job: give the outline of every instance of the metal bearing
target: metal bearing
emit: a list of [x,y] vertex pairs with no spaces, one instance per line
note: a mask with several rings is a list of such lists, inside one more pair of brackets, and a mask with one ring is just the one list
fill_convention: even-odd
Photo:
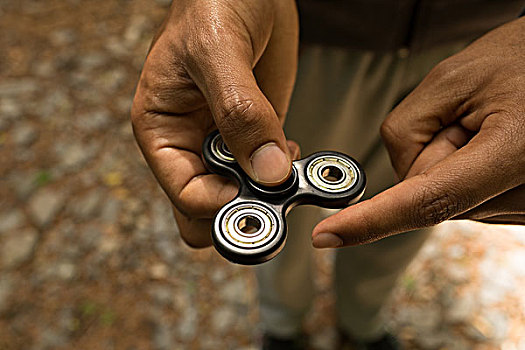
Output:
[[236,205],[232,207],[224,213],[220,224],[221,228],[222,236],[229,244],[237,247],[255,249],[263,246],[273,241],[278,232],[278,226],[277,219],[273,213],[262,205],[254,203]]
[[325,155],[312,159],[308,164],[306,170],[306,174],[309,181],[313,186],[322,191],[330,193],[339,193],[349,190],[356,183],[358,171],[354,164],[346,158],[333,154],[335,155]]
[[236,162],[236,161],[233,155],[229,150],[223,140],[220,134],[218,134],[212,139],[211,144],[211,151],[216,158],[220,159],[220,160],[228,163],[232,163]]

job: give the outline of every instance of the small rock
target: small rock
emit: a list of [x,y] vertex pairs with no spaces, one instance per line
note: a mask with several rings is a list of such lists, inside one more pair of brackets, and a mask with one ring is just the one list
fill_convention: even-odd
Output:
[[188,341],[194,338],[197,330],[198,324],[198,316],[196,308],[188,305],[181,311],[179,321],[176,327],[176,331],[179,338],[184,341]]
[[445,266],[447,277],[454,283],[458,284],[468,282],[470,278],[470,274],[469,271],[466,266],[461,265],[457,263],[451,262]]
[[84,130],[89,131],[103,131],[107,126],[111,120],[111,116],[108,110],[102,109],[89,113],[82,114],[78,116],[77,125]]
[[13,268],[25,262],[30,258],[36,244],[38,237],[38,232],[34,229],[30,228],[19,232],[14,232],[10,234],[0,247],[2,261],[2,265],[7,268]]
[[76,216],[77,218],[85,221],[86,220],[90,219],[100,211],[101,203],[103,196],[102,192],[98,190],[94,189],[76,199],[70,204],[69,208],[72,214]]
[[454,259],[460,259],[464,257],[466,252],[465,247],[461,245],[457,244],[453,244],[448,250],[448,253],[451,258]]
[[28,78],[23,79],[3,80],[0,84],[0,97],[8,96],[27,95],[32,93],[36,91],[38,87],[37,83],[35,80]]
[[45,78],[48,78],[54,75],[55,71],[53,62],[50,60],[42,60],[44,61],[39,61],[34,63],[32,71],[37,76]]
[[431,333],[440,326],[441,321],[440,308],[436,305],[429,305],[424,308],[413,306],[407,306],[398,310],[396,317],[400,325],[410,325],[414,327],[418,333],[423,334]]
[[67,342],[67,337],[61,332],[57,330],[49,328],[44,330],[40,333],[38,344],[39,347],[35,349],[54,349],[63,347]]
[[90,52],[92,53],[87,53],[82,56],[79,60],[80,68],[81,69],[85,71],[90,71],[95,68],[101,67],[106,65],[109,60],[108,56],[102,53],[98,52]]
[[6,308],[8,299],[10,295],[14,289],[13,279],[3,273],[0,277],[0,312],[1,312]]
[[14,209],[0,214],[0,235],[6,234],[10,231],[20,227],[24,223],[25,219],[23,212],[19,209]]
[[66,45],[71,44],[76,40],[76,36],[75,32],[71,29],[59,29],[54,31],[53,31],[49,34],[49,38],[52,44],[56,46],[62,46]]
[[211,271],[211,278],[214,283],[219,283],[225,280],[227,276],[225,269],[218,267]]
[[49,225],[64,206],[66,197],[61,191],[44,188],[35,193],[30,199],[28,204],[29,206],[29,212],[33,220],[38,226],[43,228]]
[[106,234],[101,236],[101,238],[99,242],[98,251],[100,254],[105,255],[115,252],[121,245],[121,240],[115,235],[110,234]]
[[106,41],[106,49],[114,55],[114,56],[119,57],[126,57],[129,53],[129,52],[128,48],[124,45],[123,41],[120,37],[112,36],[114,37],[109,37]]
[[99,75],[96,83],[99,89],[106,92],[110,93],[114,92],[119,88],[120,88],[127,78],[127,72],[123,68],[119,67],[114,69],[110,70]]
[[3,118],[0,118],[3,122],[7,122],[9,120],[13,120],[18,118],[23,114],[22,110],[21,105],[14,100],[14,99],[7,98],[4,98],[0,99],[0,114]]
[[211,316],[211,324],[213,329],[219,334],[221,334],[231,329],[235,321],[237,314],[233,311],[231,307],[223,306],[219,308],[214,310]]
[[101,218],[104,223],[109,224],[113,224],[117,223],[119,215],[121,210],[122,204],[120,200],[113,198],[108,198],[104,204],[102,208],[102,213]]
[[74,276],[76,272],[76,266],[72,263],[67,262],[63,262],[56,265],[56,269],[54,275],[59,278],[63,280],[69,280],[74,277]]
[[29,146],[37,140],[38,136],[38,131],[31,125],[26,123],[18,126],[13,130],[12,135],[14,141],[17,146],[25,147]]
[[174,349],[174,344],[173,333],[170,326],[161,322],[156,324],[154,329],[153,336],[153,345],[154,349],[159,350],[169,350]]
[[425,333],[425,335],[421,337],[417,338],[417,342],[422,348],[423,349],[440,349],[446,342],[450,335],[437,332],[439,333],[435,333],[431,332],[433,333]]
[[60,159],[60,163],[61,167],[67,170],[72,170],[79,169],[95,156],[99,149],[99,145],[93,142],[87,145],[79,142],[64,144],[66,143],[58,143],[55,147],[55,151],[57,155]]
[[[124,115],[130,115],[131,111],[132,104],[133,98],[132,96],[126,96],[124,97],[120,97],[116,99],[115,104],[116,107],[119,113],[121,113]],[[129,126],[129,129],[131,129],[131,124],[127,120],[124,124]]]
[[447,309],[445,318],[451,323],[457,323],[464,322],[473,318],[477,305],[474,298],[471,295],[466,297],[458,297],[453,300],[453,304]]
[[94,224],[89,224],[83,228],[80,232],[79,239],[83,249],[88,250],[98,247],[101,243],[100,242],[103,235],[98,226]]
[[136,16],[132,17],[126,30],[124,34],[124,40],[127,47],[134,47],[138,42],[142,36],[149,27],[149,19],[145,16]]
[[174,293],[172,289],[168,287],[164,286],[155,286],[150,289],[149,293],[159,305],[166,306],[168,306],[172,304],[174,297],[173,295]]
[[158,263],[159,264],[155,264],[150,267],[150,276],[154,279],[166,279],[169,273],[168,267],[164,264]]
[[13,172],[9,177],[9,182],[15,190],[17,195],[20,200],[26,201],[29,196],[31,195],[38,185],[35,180],[35,175],[33,171],[29,172]]
[[226,282],[221,289],[220,293],[222,300],[223,300],[229,303],[236,304],[245,304],[249,303],[249,298],[248,291],[245,280],[241,277],[236,277]]
[[490,325],[490,339],[496,341],[501,342],[506,338],[509,328],[509,321],[508,316],[501,312],[496,310],[487,310],[483,316]]

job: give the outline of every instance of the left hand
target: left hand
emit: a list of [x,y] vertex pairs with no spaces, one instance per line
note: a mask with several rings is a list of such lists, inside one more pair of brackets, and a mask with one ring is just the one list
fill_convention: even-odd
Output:
[[371,242],[396,234],[419,228],[432,226],[449,219],[468,219],[491,223],[525,224],[525,17],[491,31],[459,53],[438,64],[412,93],[390,113],[383,124],[381,132],[397,175],[403,181],[370,199],[348,208],[326,219],[317,225],[313,232],[313,245],[318,248],[347,246]]

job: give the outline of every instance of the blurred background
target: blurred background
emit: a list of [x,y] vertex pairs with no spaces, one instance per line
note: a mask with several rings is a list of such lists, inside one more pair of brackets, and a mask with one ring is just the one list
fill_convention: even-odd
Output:
[[[148,169],[134,141],[128,117],[134,90],[148,46],[168,7],[170,0],[0,0],[0,349],[258,349],[260,338],[255,280],[250,268],[227,263],[211,249],[196,251],[186,247],[180,239],[167,200]],[[492,226],[462,222],[442,224],[401,279],[385,312],[390,316],[390,326],[410,349],[525,349],[525,228]],[[335,339],[331,270],[334,252],[317,252],[317,300],[305,324],[316,349],[330,349]]]

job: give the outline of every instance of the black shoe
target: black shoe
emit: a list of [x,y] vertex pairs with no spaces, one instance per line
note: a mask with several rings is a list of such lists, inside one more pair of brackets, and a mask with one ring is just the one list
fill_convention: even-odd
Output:
[[340,345],[339,349],[344,350],[403,350],[397,338],[389,333],[384,334],[380,339],[373,341],[366,342],[360,341],[353,339],[347,335],[340,331]]
[[307,336],[303,334],[298,335],[294,337],[286,338],[278,337],[268,334],[264,334],[263,339],[262,350],[307,350]]

